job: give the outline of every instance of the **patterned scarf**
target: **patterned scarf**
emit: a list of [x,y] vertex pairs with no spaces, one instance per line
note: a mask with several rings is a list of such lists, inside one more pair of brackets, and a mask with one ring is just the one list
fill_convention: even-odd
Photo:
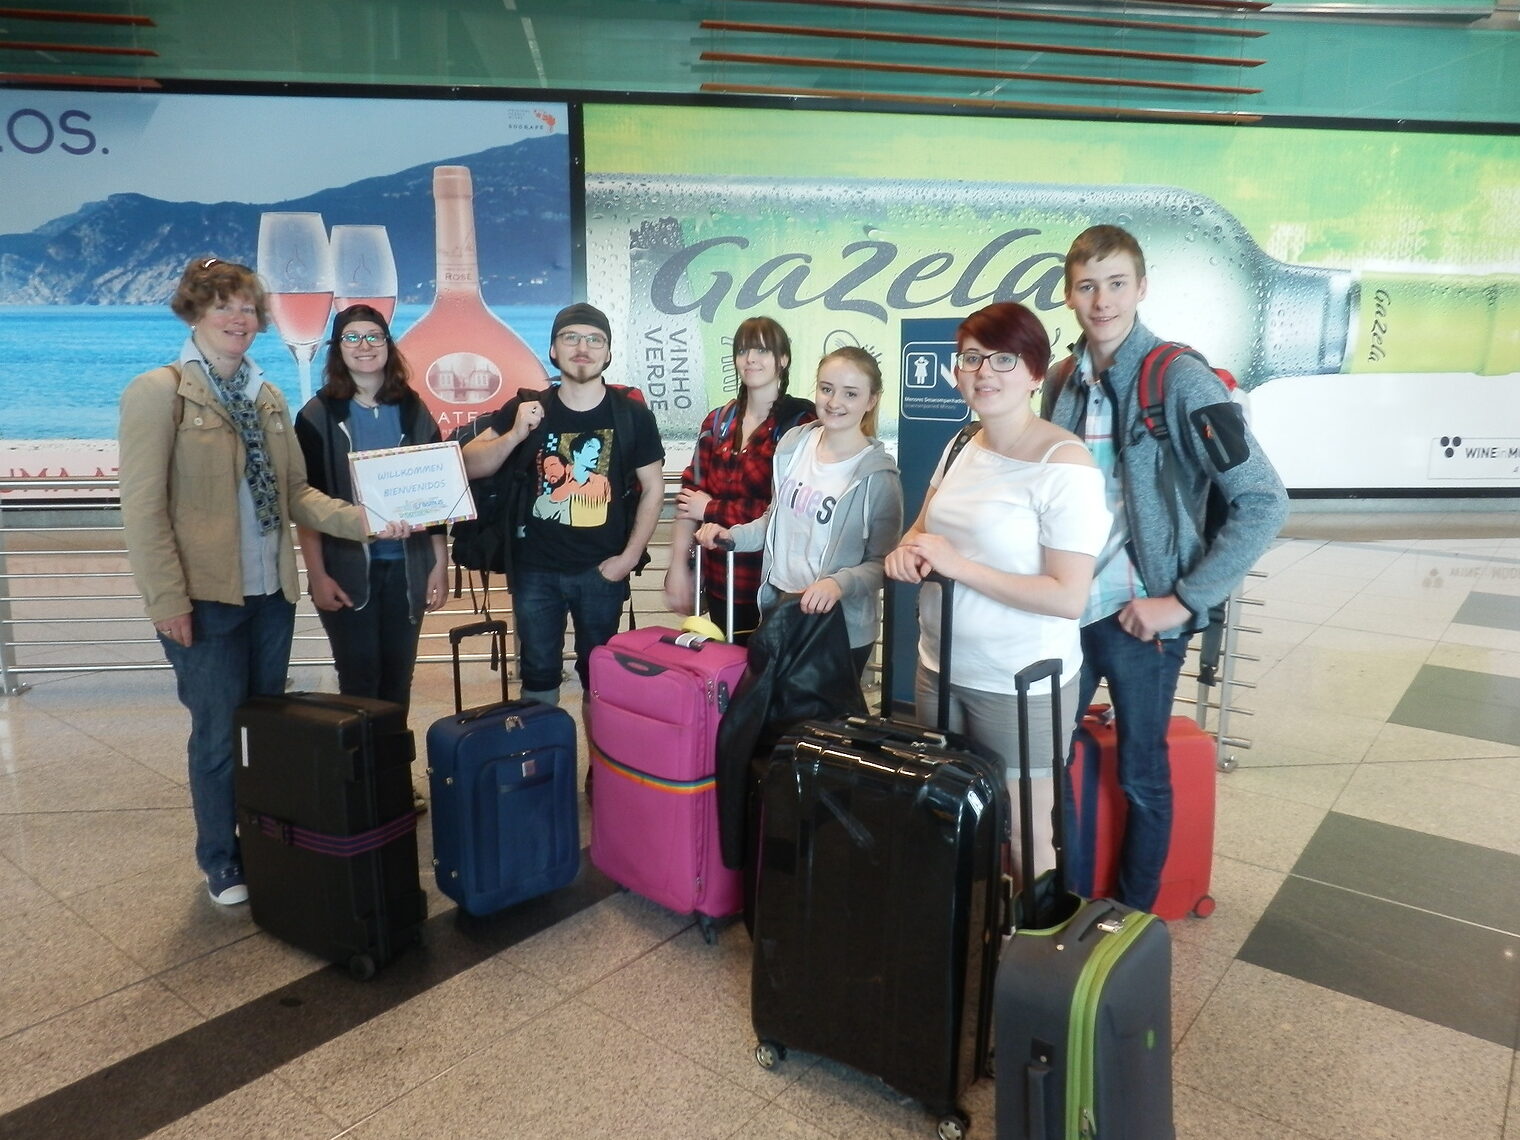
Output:
[[245,449],[245,477],[249,486],[261,534],[267,534],[277,528],[281,521],[277,486],[265,445],[265,435],[259,422],[256,407],[246,394],[248,373],[246,361],[241,364],[231,380],[224,380],[207,359],[206,368],[224,404],[241,433]]

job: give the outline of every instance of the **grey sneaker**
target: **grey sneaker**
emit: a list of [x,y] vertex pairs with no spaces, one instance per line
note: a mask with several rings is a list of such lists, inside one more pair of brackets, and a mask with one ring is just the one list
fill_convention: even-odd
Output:
[[221,905],[234,905],[247,902],[249,896],[241,868],[236,865],[207,876],[208,892],[212,900]]

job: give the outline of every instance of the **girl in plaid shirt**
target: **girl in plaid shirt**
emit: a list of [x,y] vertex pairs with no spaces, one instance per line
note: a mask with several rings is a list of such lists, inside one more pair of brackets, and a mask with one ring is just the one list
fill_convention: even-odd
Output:
[[[692,614],[695,595],[691,558],[695,529],[705,521],[729,527],[761,517],[771,501],[773,460],[778,440],[792,427],[816,419],[813,402],[787,394],[791,345],[782,325],[768,317],[752,317],[741,323],[733,338],[733,363],[739,383],[736,399],[712,410],[705,419],[677,498],[671,562],[664,581],[665,604],[673,613]],[[724,631],[741,645],[759,623],[756,598],[761,578],[761,553],[734,555],[734,629]],[[728,586],[726,558],[716,555],[704,559],[702,589],[704,606],[712,620],[723,627]]]

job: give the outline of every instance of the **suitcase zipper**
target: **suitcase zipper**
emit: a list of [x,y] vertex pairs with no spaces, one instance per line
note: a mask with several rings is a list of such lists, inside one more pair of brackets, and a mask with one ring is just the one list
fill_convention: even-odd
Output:
[[1142,911],[1101,919],[1092,927],[1103,936],[1081,969],[1073,994],[1068,1030],[1066,1136],[1094,1140],[1100,1135],[1096,1117],[1097,1031],[1099,1006],[1104,986],[1116,963],[1156,918]]

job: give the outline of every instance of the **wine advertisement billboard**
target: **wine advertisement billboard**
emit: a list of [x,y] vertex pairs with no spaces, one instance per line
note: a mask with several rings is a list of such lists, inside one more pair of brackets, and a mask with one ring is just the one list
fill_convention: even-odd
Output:
[[570,300],[574,279],[567,105],[553,102],[0,90],[0,473],[16,478],[114,476],[118,395],[132,376],[177,357],[187,330],[166,305],[189,259],[209,255],[256,267],[270,292],[271,323],[250,354],[296,410],[320,380],[333,306],[364,300],[388,312],[421,394],[446,431],[478,412],[498,407],[519,386],[546,383],[548,336],[554,312]]
[[858,343],[877,354],[892,390],[882,407],[896,410],[902,319],[957,317],[993,300],[1020,300],[1040,313],[1060,354],[1079,332],[1064,300],[1062,261],[1070,241],[1086,226],[1107,221],[1131,228],[1148,254],[1149,291],[1140,316],[1156,334],[1195,345],[1248,390],[1253,423],[1290,487],[1304,492],[1520,490],[1520,134],[1116,123],[680,106],[588,106],[584,114],[588,290],[629,348],[622,378],[643,387],[671,440],[691,437],[705,409],[726,399],[734,384],[727,340],[741,319],[763,313],[779,318],[793,339],[793,390],[809,392],[813,362],[838,343]]

